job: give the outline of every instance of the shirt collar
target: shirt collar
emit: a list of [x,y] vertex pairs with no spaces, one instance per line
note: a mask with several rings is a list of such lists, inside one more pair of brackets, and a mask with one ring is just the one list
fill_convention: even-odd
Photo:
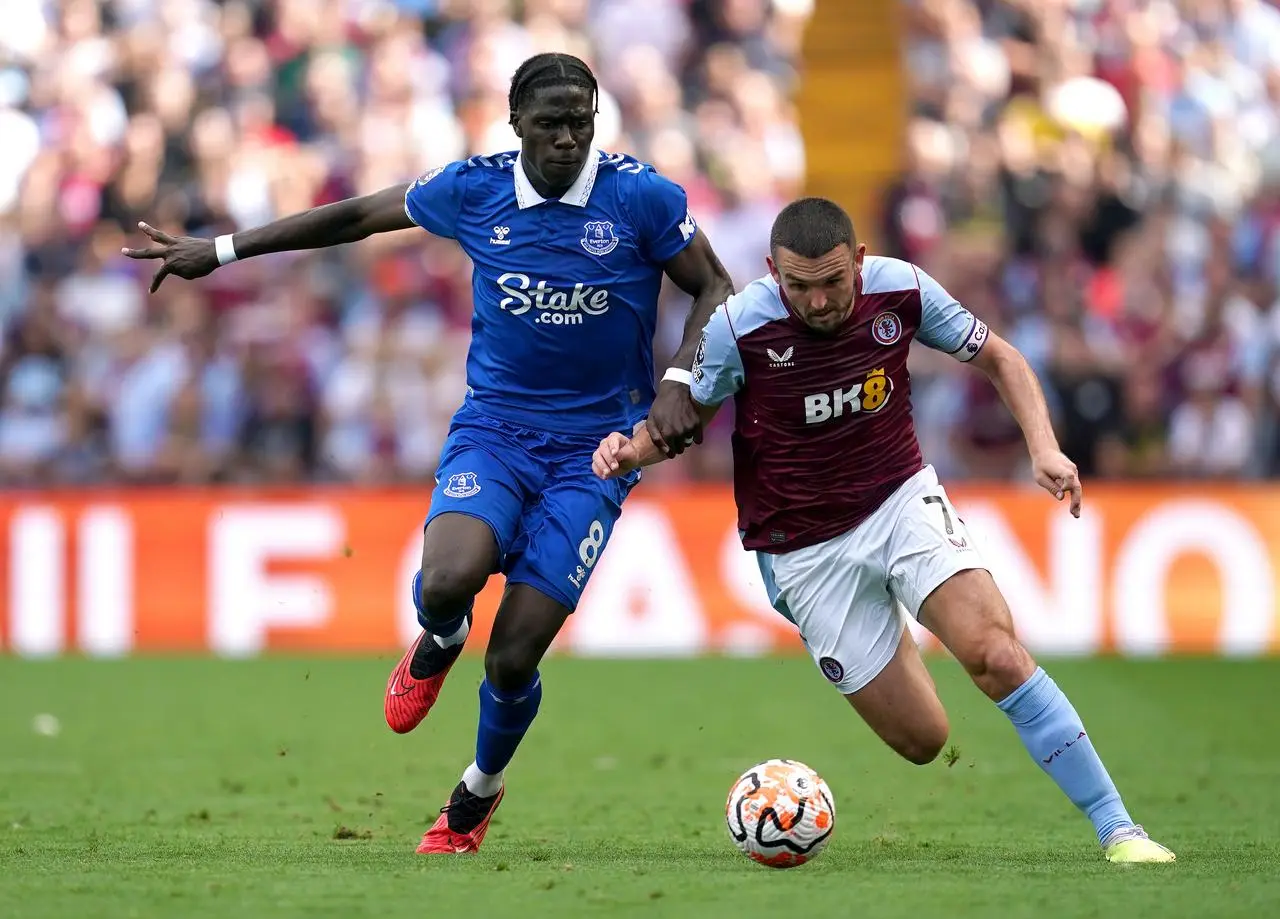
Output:
[[[583,167],[574,182],[560,198],[561,203],[581,208],[587,205],[597,176],[600,160],[599,151],[592,145]],[[513,171],[515,192],[520,210],[534,207],[547,201],[533,187],[525,171],[521,153],[517,155]]]

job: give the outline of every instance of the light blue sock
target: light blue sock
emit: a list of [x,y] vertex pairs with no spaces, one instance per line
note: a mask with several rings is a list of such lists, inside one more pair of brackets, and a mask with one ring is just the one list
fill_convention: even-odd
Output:
[[1093,823],[1100,843],[1105,841],[1117,828],[1134,825],[1116,788],[1085,731],[1081,719],[1065,695],[1043,669],[1037,668],[1034,674],[1020,687],[998,704],[1014,725],[1028,752],[1069,798]]

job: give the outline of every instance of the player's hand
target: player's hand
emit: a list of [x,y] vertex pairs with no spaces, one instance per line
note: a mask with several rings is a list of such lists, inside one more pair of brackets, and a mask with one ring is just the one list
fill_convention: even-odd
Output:
[[674,381],[664,380],[659,385],[656,397],[646,421],[650,437],[657,448],[669,459],[681,454],[688,445],[701,443],[703,431],[701,418],[688,386]]
[[1075,518],[1080,516],[1083,497],[1082,488],[1076,465],[1059,450],[1051,450],[1032,457],[1033,473],[1037,483],[1060,501],[1069,496],[1071,513]]
[[639,453],[632,440],[622,433],[614,432],[603,439],[592,458],[592,468],[594,473],[603,480],[613,478],[626,474],[639,466]]
[[139,223],[139,227],[156,245],[139,249],[123,248],[122,253],[131,259],[161,259],[162,263],[152,280],[149,290],[153,294],[169,274],[191,281],[206,276],[219,266],[214,240],[192,237],[174,237],[145,223]]

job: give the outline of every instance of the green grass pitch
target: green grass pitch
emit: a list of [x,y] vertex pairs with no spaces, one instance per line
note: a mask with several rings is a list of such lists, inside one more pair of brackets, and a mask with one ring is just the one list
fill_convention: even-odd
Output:
[[[442,859],[415,856],[413,848],[471,756],[480,661],[468,656],[457,667],[432,718],[411,736],[395,737],[381,721],[382,687],[392,660],[272,659],[237,662],[191,659],[0,661],[0,917],[307,917],[752,917],[1054,917],[1280,917],[1280,662],[1064,660],[1047,665],[1075,703],[1136,818],[1179,853],[1176,865],[1127,868],[1105,864],[1089,827],[1024,753],[1011,727],[948,660],[932,664],[952,719],[956,761],[920,768],[901,762],[880,745],[806,659],[649,661],[548,660],[542,713],[509,772],[508,793],[480,856]],[[833,843],[815,863],[781,873],[753,865],[733,848],[723,824],[723,799],[736,775],[759,760],[777,756],[801,759],[820,771],[834,792],[838,815]],[[57,716],[57,733],[35,728],[41,714]]]

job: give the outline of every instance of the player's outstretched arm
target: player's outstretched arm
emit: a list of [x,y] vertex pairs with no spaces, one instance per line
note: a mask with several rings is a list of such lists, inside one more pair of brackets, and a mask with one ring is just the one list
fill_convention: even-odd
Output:
[[995,334],[990,332],[989,338],[972,362],[988,376],[1022,429],[1033,465],[1033,472],[1037,483],[1060,501],[1069,495],[1071,513],[1076,517],[1080,516],[1083,494],[1076,465],[1062,453],[1055,435],[1042,389],[1033,370],[1018,350]]
[[[703,330],[716,308],[734,294],[733,283],[702,230],[698,228],[690,244],[663,265],[665,273],[679,288],[694,298],[685,323],[682,342],[671,363],[673,369],[690,372]],[[668,457],[678,456],[688,444],[701,442],[703,424],[686,382],[664,379],[660,384],[647,423],[649,435],[660,450]]]
[[204,277],[226,262],[277,252],[322,248],[358,241],[375,234],[407,229],[414,226],[405,209],[406,185],[397,185],[378,192],[317,207],[217,241],[198,237],[174,237],[145,223],[138,224],[154,245],[143,248],[125,248],[122,253],[133,259],[159,259],[162,263],[149,286],[154,293],[166,277],[171,275],[188,280]]

